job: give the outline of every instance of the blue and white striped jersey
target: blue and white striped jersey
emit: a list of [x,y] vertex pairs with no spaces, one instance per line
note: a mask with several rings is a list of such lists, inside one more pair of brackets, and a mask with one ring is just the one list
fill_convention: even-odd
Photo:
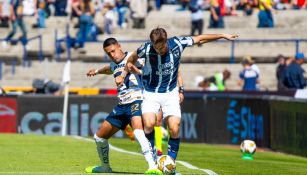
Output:
[[150,41],[146,43],[137,49],[137,54],[139,58],[145,60],[145,65],[143,69],[143,84],[146,91],[159,93],[163,93],[171,91],[177,86],[177,79],[180,62],[181,55],[184,49],[189,46],[192,46],[194,42],[193,41],[192,37],[173,37],[167,40],[168,48],[168,52],[164,55],[158,55]]
[[[142,95],[143,85],[141,79],[141,75],[134,74],[130,73],[128,73],[126,77],[122,86],[118,87],[118,94],[119,104],[126,104],[131,103],[136,100],[143,100]],[[125,52],[126,56],[125,57],[121,62],[117,64],[113,62],[110,63],[110,68],[113,73],[114,78],[115,78],[121,74],[125,68],[127,61],[129,57],[132,53]],[[138,60],[136,64],[136,66],[140,69],[144,66],[144,62],[141,61],[143,60]]]

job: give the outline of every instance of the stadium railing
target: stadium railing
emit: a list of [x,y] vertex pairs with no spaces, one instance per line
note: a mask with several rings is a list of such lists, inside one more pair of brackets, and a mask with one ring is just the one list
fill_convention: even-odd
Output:
[[[43,41],[42,35],[36,35],[38,36],[34,36],[26,39],[28,43],[35,40],[38,40],[39,44],[38,58],[41,62],[44,59],[43,50],[42,51],[43,45]],[[30,67],[31,65],[31,60],[28,59],[28,50],[26,46],[27,45],[22,45],[23,50],[22,59],[22,65],[25,67]],[[11,74],[14,75],[15,73],[15,67],[17,63],[17,61],[16,59],[12,59],[11,64]],[[2,80],[3,60],[0,59],[0,80]],[[14,40],[10,40],[10,42],[14,42],[17,43],[21,41],[20,39],[12,39]],[[4,41],[6,39],[2,38],[1,37],[0,41]]]
[[[294,43],[295,51],[296,52],[292,54],[294,55],[300,51],[300,43],[303,42],[307,42],[307,39],[236,39],[238,40],[231,41],[219,40],[218,43],[222,43],[229,42],[231,43],[230,48],[229,63],[235,63],[236,58],[235,57],[235,52],[236,44],[239,43]],[[71,36],[69,32],[69,25],[67,25],[66,33],[66,37],[60,38],[58,40],[57,35],[57,31],[54,33],[56,33],[55,44],[56,46],[60,46],[58,44],[62,42],[66,42],[66,47],[66,48],[69,53],[67,55],[69,60],[70,58],[71,41]],[[137,40],[118,40],[119,42],[124,43],[143,43],[149,41],[147,40],[139,40],[135,39]],[[93,43],[102,43],[105,41],[103,40],[97,40],[95,41],[86,41],[84,42]],[[59,59],[59,50],[56,50],[56,54],[58,59]],[[55,47],[58,48],[60,47]]]

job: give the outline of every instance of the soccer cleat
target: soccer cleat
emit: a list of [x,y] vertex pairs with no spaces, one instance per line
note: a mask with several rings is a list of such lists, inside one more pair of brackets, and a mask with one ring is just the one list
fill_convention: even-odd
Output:
[[149,169],[143,174],[156,175],[163,175],[162,171],[161,171],[158,169]]
[[86,173],[112,173],[112,169],[110,167],[106,168],[102,168],[101,166],[89,166],[91,167],[87,167],[85,170]]

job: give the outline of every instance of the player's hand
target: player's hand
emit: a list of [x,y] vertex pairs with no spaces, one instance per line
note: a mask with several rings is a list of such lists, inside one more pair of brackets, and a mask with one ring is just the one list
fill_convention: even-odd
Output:
[[97,69],[90,69],[87,74],[88,77],[91,77],[97,75],[96,70]]
[[233,40],[237,38],[238,38],[238,36],[236,33],[235,35],[229,34],[223,34],[223,38],[229,40]]
[[136,66],[129,62],[127,65],[129,72],[131,72],[137,74],[141,74],[141,72]]
[[120,75],[115,78],[115,82],[118,87],[122,85],[124,81],[124,78],[126,78],[122,75]]
[[179,93],[179,100],[180,104],[182,104],[184,100],[184,93]]

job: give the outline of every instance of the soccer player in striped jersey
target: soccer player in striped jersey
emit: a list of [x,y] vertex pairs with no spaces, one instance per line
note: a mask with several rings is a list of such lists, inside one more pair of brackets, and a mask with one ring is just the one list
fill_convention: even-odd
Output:
[[[159,170],[153,158],[152,149],[150,144],[144,133],[141,115],[142,115],[141,108],[142,98],[142,91],[143,87],[140,75],[129,73],[125,78],[125,82],[118,87],[118,95],[119,103],[102,123],[98,131],[95,133],[94,138],[97,147],[97,151],[101,162],[101,166],[95,166],[87,167],[85,171],[88,173],[111,173],[112,171],[109,162],[109,148],[108,139],[122,128],[123,131],[130,122],[133,129],[134,136],[140,145],[146,161],[147,161],[149,168],[144,174],[155,174],[162,175],[163,173]],[[109,38],[104,41],[103,46],[104,50],[112,60],[111,64],[99,69],[90,69],[86,75],[90,77],[99,74],[113,75],[115,78],[120,75],[125,68],[128,57],[133,53],[123,52],[119,43],[113,38]],[[140,59],[137,64],[137,67],[141,67],[143,64]]]
[[[238,37],[237,35],[225,34],[204,34],[196,36],[178,37],[167,38],[167,33],[164,28],[157,27],[150,32],[150,42],[145,43],[130,55],[128,62],[135,64],[138,59],[145,59],[145,65],[143,69],[143,80],[144,88],[143,95],[144,99],[142,105],[142,111],[144,126],[144,130],[147,137],[153,146],[154,134],[154,126],[156,122],[156,116],[161,106],[163,113],[163,118],[166,122],[170,133],[170,138],[168,142],[168,154],[174,159],[176,159],[179,148],[180,140],[179,135],[181,116],[181,111],[179,101],[177,82],[177,78],[181,55],[185,48],[197,44],[197,45],[221,39],[233,40]],[[116,83],[119,85],[123,83],[125,78],[129,72],[128,66],[126,66],[125,70],[120,76],[116,77]],[[179,174],[181,173],[174,172],[174,174]]]
[[[154,129],[154,143],[151,144],[154,144],[153,148],[154,154],[154,158],[157,159],[157,156],[161,156],[163,153],[162,146],[163,134],[162,132],[164,128],[162,128],[162,120],[163,112],[161,108],[160,108],[158,113],[156,115],[156,123]],[[183,79],[179,70],[178,73],[177,85],[179,88],[179,100],[180,104],[182,104],[184,99],[184,88]],[[141,74],[143,73],[142,70],[141,70],[135,66],[133,64],[129,63],[128,68],[130,72],[137,74]],[[129,136],[131,139],[132,141],[132,137]]]

